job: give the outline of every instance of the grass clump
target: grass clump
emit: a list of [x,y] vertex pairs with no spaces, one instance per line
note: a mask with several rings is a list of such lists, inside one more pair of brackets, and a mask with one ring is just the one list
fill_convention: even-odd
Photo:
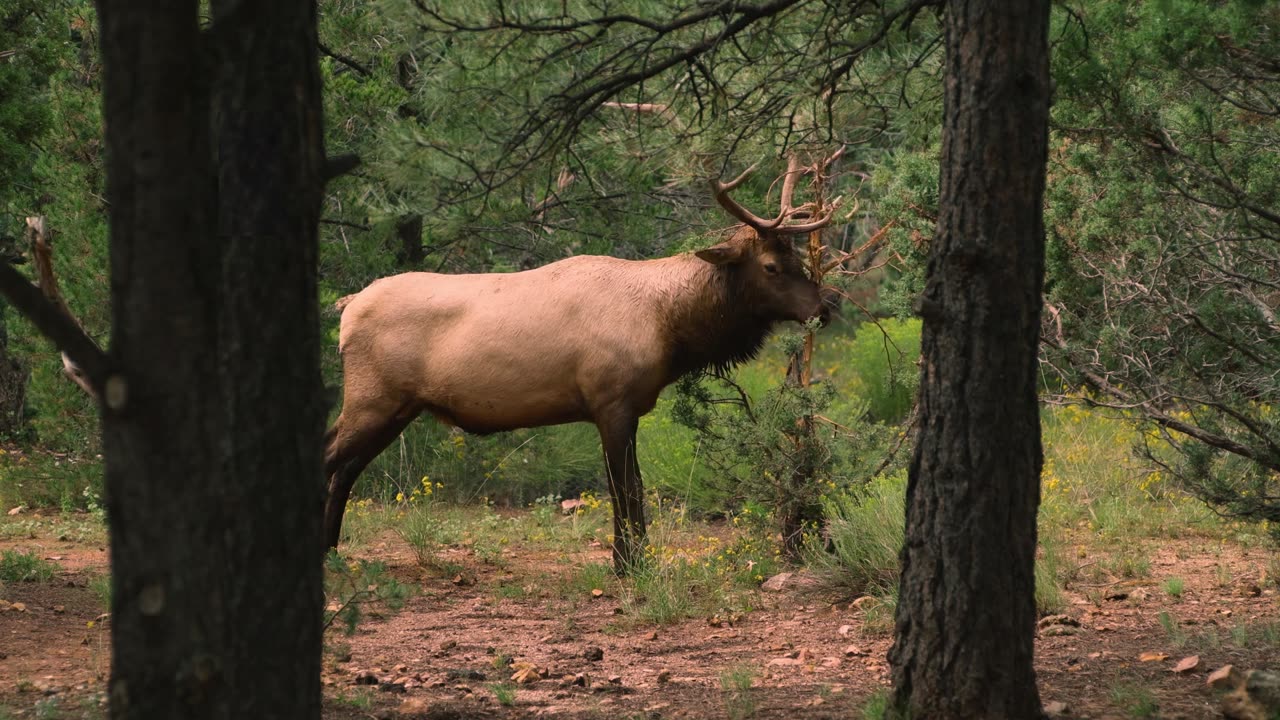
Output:
[[622,593],[622,606],[628,616],[643,622],[657,624],[668,624],[710,613],[723,604],[724,595],[720,587],[705,584],[706,574],[696,565],[682,559],[672,562],[651,562],[640,564],[632,571],[629,584]]
[[23,553],[6,549],[0,556],[0,582],[47,582],[51,580],[57,571],[57,566],[40,558],[36,554],[29,552]]
[[726,534],[705,535],[705,526],[689,522],[683,513],[660,506],[650,527],[649,544],[643,557],[625,579],[616,580],[623,611],[631,622],[665,624],[695,617],[731,616],[750,610],[751,598],[761,582],[777,569],[780,551],[776,537],[763,536],[755,524],[732,523]]
[[905,495],[907,475],[904,470],[889,475],[876,477],[858,491],[836,494],[826,500],[827,533],[833,552],[814,551],[810,553],[810,566],[831,585],[854,595],[882,595],[897,588],[900,573],[899,556],[904,539]]
[[1064,580],[1069,572],[1068,565],[1056,533],[1041,529],[1040,542],[1035,565],[1035,599],[1037,610],[1041,615],[1049,615],[1063,612],[1069,604],[1064,589]]
[[1185,582],[1180,578],[1172,577],[1165,580],[1163,584],[1163,588],[1168,595],[1175,599],[1181,599],[1185,589]]
[[1169,642],[1174,647],[1182,647],[1186,645],[1189,639],[1188,635],[1178,620],[1171,614],[1167,611],[1162,610],[1157,616],[1158,621],[1164,631]]
[[861,708],[861,720],[891,720],[890,708],[891,700],[889,691],[881,688],[869,696]]
[[[904,536],[906,470],[901,470],[892,474],[876,477],[860,489],[831,496],[826,502],[827,538],[832,552],[811,545],[808,557],[810,567],[831,587],[850,596],[867,594],[879,601],[868,606],[863,620],[870,632],[891,630],[900,574],[899,558]],[[1062,582],[1069,573],[1056,529],[1044,528],[1041,533],[1035,568],[1037,609],[1043,614],[1060,612],[1068,605]]]
[[754,716],[756,709],[756,704],[752,692],[752,686],[757,675],[754,669],[745,665],[739,665],[720,673],[720,683],[727,715],[732,720],[743,720]]
[[1152,692],[1146,688],[1132,683],[1122,683],[1111,687],[1110,695],[1113,702],[1127,717],[1140,719],[1155,717],[1160,709]]
[[111,608],[112,594],[112,587],[111,576],[107,574],[97,574],[89,578],[88,582],[88,586],[91,591],[98,599],[104,611],[109,612]]
[[561,594],[565,596],[578,597],[590,597],[593,590],[606,590],[613,581],[613,572],[610,564],[601,562],[586,563],[578,568],[561,584]]
[[492,683],[488,687],[499,704],[505,707],[509,707],[514,706],[516,699],[516,686],[510,683]]

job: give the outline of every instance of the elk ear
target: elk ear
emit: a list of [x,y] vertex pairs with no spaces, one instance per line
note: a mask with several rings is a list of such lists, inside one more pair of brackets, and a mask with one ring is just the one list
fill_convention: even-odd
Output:
[[745,253],[742,244],[730,240],[696,252],[697,257],[714,265],[730,264],[740,262],[744,259]]

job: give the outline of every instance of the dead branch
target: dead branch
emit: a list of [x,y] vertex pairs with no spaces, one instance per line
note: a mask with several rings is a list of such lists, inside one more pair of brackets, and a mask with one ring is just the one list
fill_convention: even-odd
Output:
[[[52,251],[46,227],[46,220],[44,216],[26,217],[27,233],[37,274],[37,285],[46,299],[84,334],[83,326],[71,311],[61,294],[52,266]],[[86,371],[64,350],[61,354],[64,372],[68,378],[96,400],[99,396]]]
[[[64,354],[64,368],[69,361],[83,374],[84,384],[77,382],[96,399],[102,395],[97,391],[104,386],[108,374],[109,362],[106,355],[65,309],[65,305],[56,304],[38,287],[7,263],[0,263],[0,293],[44,335],[52,341]],[[43,218],[29,218],[28,232],[43,234]]]

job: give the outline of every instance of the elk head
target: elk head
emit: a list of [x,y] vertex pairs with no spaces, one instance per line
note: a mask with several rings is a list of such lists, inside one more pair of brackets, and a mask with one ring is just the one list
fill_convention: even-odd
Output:
[[780,214],[771,219],[760,218],[731,198],[729,193],[743,182],[753,170],[754,165],[728,184],[712,178],[711,188],[717,203],[743,224],[729,240],[696,253],[699,258],[718,266],[730,266],[752,301],[750,311],[770,321],[793,320],[802,323],[816,317],[824,324],[829,320],[830,308],[823,295],[821,287],[808,276],[792,243],[792,238],[822,229],[831,221],[836,204],[816,216],[812,203],[792,208],[792,199],[797,179],[804,172],[793,155],[782,179]]

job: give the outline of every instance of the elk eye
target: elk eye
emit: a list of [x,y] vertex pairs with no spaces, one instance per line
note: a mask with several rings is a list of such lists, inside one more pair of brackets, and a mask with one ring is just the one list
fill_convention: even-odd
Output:
[[764,271],[768,274],[774,275],[778,273],[779,269],[777,264],[773,262],[766,262],[763,266]]

